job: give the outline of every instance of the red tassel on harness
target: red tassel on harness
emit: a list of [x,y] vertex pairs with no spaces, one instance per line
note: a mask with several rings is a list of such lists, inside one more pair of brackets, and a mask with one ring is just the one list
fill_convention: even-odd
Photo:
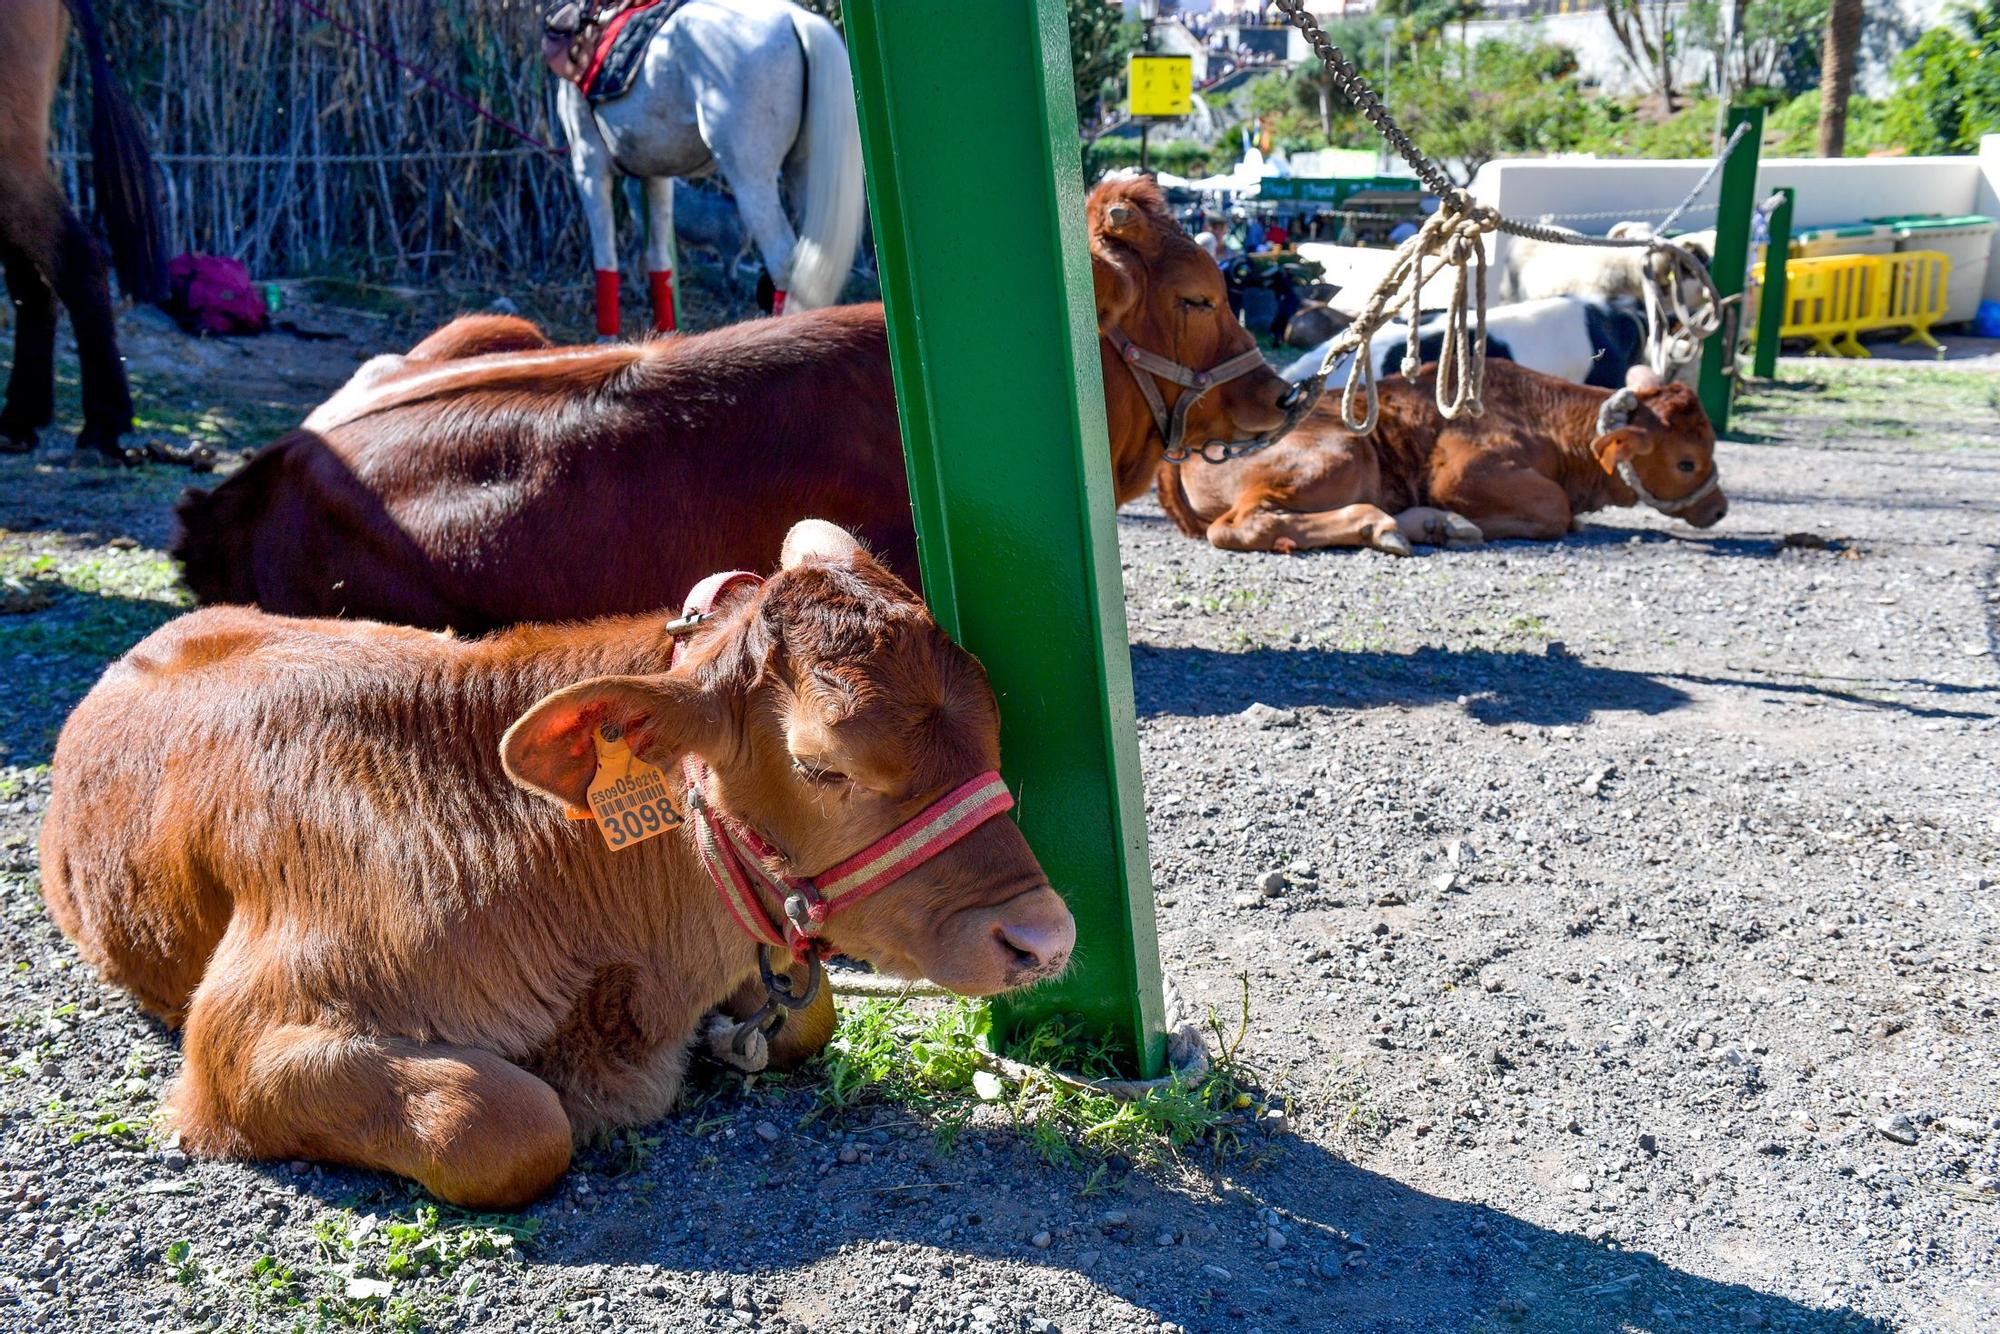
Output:
[[618,337],[621,331],[619,305],[620,280],[617,271],[595,270],[595,295],[596,327],[599,335],[612,338]]
[[654,331],[671,334],[677,327],[674,302],[672,270],[648,271],[648,276]]
[[774,317],[783,315],[786,303],[787,293],[785,289],[775,289],[773,301],[772,313]]

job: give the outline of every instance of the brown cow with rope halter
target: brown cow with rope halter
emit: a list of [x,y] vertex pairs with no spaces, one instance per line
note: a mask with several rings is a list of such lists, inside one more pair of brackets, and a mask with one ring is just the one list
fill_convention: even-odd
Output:
[[234,607],[195,612],[157,631],[111,667],[62,730],[41,846],[45,895],[54,918],[102,972],[183,1033],[184,1064],[167,1101],[169,1119],[193,1152],[230,1158],[327,1160],[405,1174],[445,1200],[472,1207],[516,1207],[540,1195],[566,1168],[576,1139],[658,1118],[675,1104],[692,1038],[731,1043],[761,1026],[704,1026],[708,1010],[764,977],[775,1007],[799,1002],[780,975],[795,960],[817,981],[820,955],[840,952],[974,996],[1009,990],[1061,972],[1075,943],[1074,921],[1005,811],[995,699],[977,662],[944,635],[915,596],[834,526],[809,520],[791,528],[775,576],[716,575],[697,588],[682,612],[518,629],[475,641],[375,623],[292,620]]
[[[0,415],[0,453],[29,453],[53,418],[54,346],[58,303],[68,310],[78,346],[84,422],[75,445],[125,463],[131,458],[118,442],[132,427],[132,406],[116,334],[105,271],[93,237],[66,204],[48,165],[48,123],[69,27],[62,0],[11,0],[0,8],[0,260],[16,313],[13,365]],[[88,0],[67,0],[89,63],[93,96],[91,140],[96,213],[107,229],[123,290],[142,301],[165,296],[164,241],[158,225],[157,182],[139,123],[111,74],[100,30]]]
[[1485,413],[1446,420],[1436,402],[1434,365],[1412,380],[1393,376],[1380,382],[1380,420],[1365,436],[1345,429],[1334,396],[1323,398],[1301,427],[1265,452],[1235,462],[1163,464],[1157,481],[1162,505],[1181,530],[1226,550],[1286,550],[1363,545],[1404,557],[1418,544],[1471,547],[1489,538],[1559,539],[1578,515],[1610,505],[1645,505],[1705,529],[1728,512],[1714,457],[1715,433],[1692,390],[1635,367],[1625,389],[1613,391],[1570,383],[1496,358],[1487,363]]
[[[478,317],[445,327],[406,357],[378,357],[295,431],[266,448],[225,484],[184,498],[174,551],[201,601],[249,603],[285,614],[356,616],[476,632],[511,623],[643,611],[666,605],[706,570],[768,563],[792,520],[817,513],[858,532],[902,579],[917,581],[916,549],[881,306],[835,308],[636,345],[555,349],[525,321]],[[1099,185],[1089,200],[1091,250],[1114,484],[1120,503],[1146,494],[1162,457],[1193,448],[1238,448],[1271,440],[1301,416],[1308,400],[1270,369],[1230,310],[1220,270],[1176,225],[1151,181],[1128,178]]]

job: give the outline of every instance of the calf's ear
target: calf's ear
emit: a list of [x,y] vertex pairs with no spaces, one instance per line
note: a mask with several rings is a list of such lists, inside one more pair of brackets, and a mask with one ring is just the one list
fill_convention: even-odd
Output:
[[1626,427],[1597,436],[1591,444],[1591,448],[1600,465],[1607,474],[1615,473],[1619,463],[1635,458],[1649,451],[1654,443],[1650,435]]
[[1120,320],[1137,303],[1138,283],[1129,268],[1135,262],[1124,256],[1114,254],[1093,239],[1091,250],[1094,294],[1100,331]]
[[639,758],[668,769],[687,752],[712,753],[727,737],[727,712],[718,698],[689,680],[668,675],[602,677],[567,687],[542,698],[509,728],[501,743],[501,759],[509,779],[519,786],[570,807],[582,807],[596,771],[595,733],[607,726],[615,728]]

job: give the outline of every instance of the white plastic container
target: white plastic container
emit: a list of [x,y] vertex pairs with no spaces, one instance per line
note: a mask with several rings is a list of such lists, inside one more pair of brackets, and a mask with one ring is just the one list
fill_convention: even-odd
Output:
[[1968,215],[1955,217],[1913,216],[1876,219],[1894,233],[1897,251],[1932,250],[1945,254],[1951,263],[1944,323],[1960,323],[1975,319],[1984,290],[1994,234],[2000,223],[1986,216]]

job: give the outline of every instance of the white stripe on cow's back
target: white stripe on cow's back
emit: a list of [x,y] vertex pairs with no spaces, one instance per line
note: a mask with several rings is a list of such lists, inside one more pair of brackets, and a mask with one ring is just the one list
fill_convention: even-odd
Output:
[[308,415],[301,428],[323,434],[373,414],[464,389],[521,389],[544,370],[595,356],[607,360],[607,375],[643,358],[644,344],[611,345],[552,349],[539,352],[502,352],[438,362],[410,362],[406,355],[386,355],[367,362],[335,395]]

